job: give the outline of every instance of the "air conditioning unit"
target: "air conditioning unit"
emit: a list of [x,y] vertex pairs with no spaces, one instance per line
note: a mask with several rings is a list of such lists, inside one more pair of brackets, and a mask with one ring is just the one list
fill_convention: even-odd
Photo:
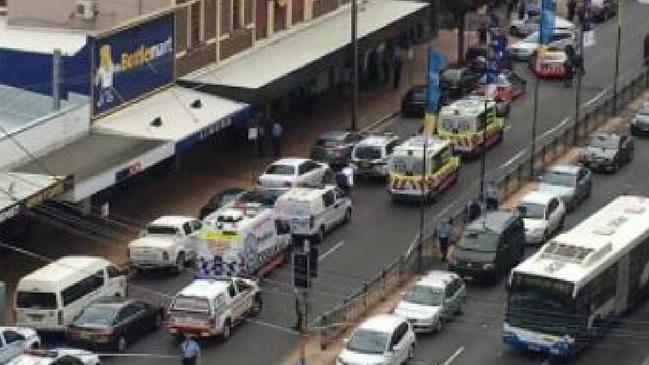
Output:
[[75,16],[81,18],[88,20],[94,19],[97,14],[97,2],[94,0],[77,0],[75,3]]

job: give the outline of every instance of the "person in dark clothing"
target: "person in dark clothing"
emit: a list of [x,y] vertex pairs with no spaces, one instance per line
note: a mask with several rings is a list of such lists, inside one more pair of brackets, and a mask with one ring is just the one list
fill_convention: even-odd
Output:
[[566,5],[567,7],[567,20],[571,22],[573,22],[575,11],[577,4],[576,0],[569,0]]
[[295,306],[296,322],[293,328],[295,331],[299,331],[302,329],[303,325],[302,301],[300,298],[300,294],[296,292],[295,295]]
[[483,22],[482,22],[479,27],[478,31],[479,39],[479,43],[482,44],[486,44],[487,42],[488,29],[487,25]]
[[495,10],[492,10],[489,14],[490,28],[498,28],[499,26],[499,17]]
[[570,58],[566,58],[564,62],[564,66],[565,74],[564,82],[565,86],[569,87],[572,86],[573,82],[574,74],[574,67],[573,62]]
[[447,260],[448,250],[450,244],[452,229],[452,218],[446,218],[441,221],[437,230],[438,239],[441,258],[444,263]]
[[466,216],[469,222],[470,221],[471,221],[478,218],[481,214],[482,207],[481,206],[476,200],[472,199],[467,203],[466,210]]
[[397,89],[400,87],[400,83],[403,64],[401,58],[399,54],[396,54],[394,58],[393,65],[393,88]]
[[486,206],[487,210],[497,210],[498,208],[498,192],[497,187],[494,181],[489,181],[486,187]]
[[509,20],[511,19],[511,15],[514,11],[515,7],[515,1],[513,0],[508,0],[507,3],[507,19]]
[[578,19],[580,24],[584,24],[586,21],[587,10],[584,4],[582,3],[577,7],[577,11],[576,11]]
[[350,186],[348,177],[343,171],[343,169],[339,169],[335,174],[335,182],[337,186],[347,194],[351,193],[351,186]]

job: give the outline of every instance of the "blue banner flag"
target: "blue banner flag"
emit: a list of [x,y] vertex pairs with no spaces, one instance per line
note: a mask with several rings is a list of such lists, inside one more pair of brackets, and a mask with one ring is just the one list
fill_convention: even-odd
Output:
[[540,36],[540,41],[542,44],[546,44],[550,42],[554,32],[555,24],[555,7],[554,0],[542,0],[541,9]]
[[426,99],[426,111],[430,113],[436,113],[439,105],[439,99],[441,94],[440,85],[440,72],[443,66],[445,59],[444,54],[430,48],[429,52],[428,63],[428,74],[427,79],[428,83]]

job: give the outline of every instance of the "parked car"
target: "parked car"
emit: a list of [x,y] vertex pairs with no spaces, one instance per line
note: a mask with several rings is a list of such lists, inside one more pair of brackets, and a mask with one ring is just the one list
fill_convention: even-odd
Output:
[[442,71],[440,77],[440,85],[442,92],[447,94],[447,102],[451,100],[455,100],[467,95],[477,87],[481,74],[481,73],[473,71],[466,67],[458,67],[454,68],[448,68]]
[[232,203],[232,205],[239,206],[245,206],[249,204],[258,204],[266,208],[274,208],[277,198],[286,192],[282,190],[265,189],[261,188],[256,188],[251,190],[246,191],[239,195]]
[[[516,19],[512,20],[510,25],[509,32],[512,36],[519,37],[526,37],[539,29],[540,16],[534,16],[530,17],[526,17],[525,19]],[[555,17],[555,29],[561,29],[574,30],[575,28],[574,24],[566,19],[559,17]]]
[[549,192],[533,191],[525,195],[517,204],[517,208],[523,219],[525,230],[525,239],[528,244],[541,244],[545,242],[554,234],[558,232],[563,228],[566,214],[566,210],[565,206],[560,198]]
[[631,127],[630,129],[632,136],[649,136],[649,102],[644,102],[640,109],[635,113],[630,122]]
[[592,189],[592,179],[590,170],[585,167],[577,165],[562,164],[551,166],[540,178],[540,182],[538,190],[551,193],[562,199],[568,212],[572,211],[584,200],[590,197]]
[[345,346],[336,359],[336,365],[379,364],[399,365],[404,364],[413,357],[416,344],[415,334],[411,325],[404,317],[391,314],[380,314],[367,319],[358,326],[349,338],[344,340]]
[[184,216],[163,216],[146,225],[140,237],[129,243],[128,250],[130,265],[139,271],[143,271],[155,268],[169,268],[179,273],[183,272],[186,266],[196,260],[196,247],[198,236],[202,227],[202,222],[196,218]]
[[202,220],[208,215],[221,208],[227,205],[236,199],[240,195],[245,192],[245,189],[235,187],[233,188],[227,188],[220,191],[213,195],[203,207],[201,207],[199,214],[199,219]]
[[293,187],[303,186],[318,186],[325,182],[333,181],[333,173],[327,164],[309,159],[301,158],[284,158],[270,164],[259,178],[258,182],[261,187],[268,189],[272,189],[287,190]]
[[387,178],[388,174],[388,165],[389,159],[393,152],[395,147],[399,145],[400,140],[397,135],[390,133],[370,134],[357,144],[352,151],[352,166],[355,175],[359,176],[372,177]]
[[427,85],[416,85],[411,87],[402,100],[401,107],[401,115],[404,117],[420,118],[424,116],[425,111],[426,107],[426,103]]
[[[539,47],[539,34],[537,30],[525,38],[512,44],[508,48],[513,59],[520,61],[529,61],[536,53]],[[548,46],[556,48],[563,49],[568,45],[575,47],[577,42],[575,34],[572,30],[555,29],[554,33]]]
[[119,352],[125,351],[128,346],[147,334],[156,330],[163,325],[163,313],[161,308],[139,300],[122,300],[118,298],[106,297],[92,303],[82,311],[78,317],[68,326],[66,334],[68,339],[73,343],[81,345],[110,348]]
[[25,327],[0,327],[0,364],[5,364],[14,358],[19,356],[27,350],[40,348],[41,340],[36,331],[33,329]]
[[590,168],[594,171],[602,171],[617,172],[621,166],[633,160],[634,148],[633,140],[627,136],[611,132],[600,132],[592,134],[588,140],[580,157],[582,163]]
[[438,332],[442,330],[446,322],[450,321],[453,317],[462,313],[466,295],[466,290],[464,282],[457,274],[448,271],[434,270],[429,272],[406,290],[393,312],[408,319],[416,332]]
[[52,348],[54,349],[42,350],[32,350],[21,355],[8,362],[7,365],[100,365],[100,359],[98,355],[89,351],[80,349],[66,348]]
[[310,155],[312,159],[330,164],[331,165],[344,165],[348,164],[351,158],[351,152],[355,144],[362,139],[362,135],[356,132],[340,130],[326,132],[320,135],[311,149]]
[[524,259],[525,249],[525,234],[524,223],[519,214],[506,211],[490,211],[471,222],[467,224],[457,245],[450,258],[449,270],[457,273],[461,276],[479,280],[495,281],[502,276],[508,274],[509,270]]

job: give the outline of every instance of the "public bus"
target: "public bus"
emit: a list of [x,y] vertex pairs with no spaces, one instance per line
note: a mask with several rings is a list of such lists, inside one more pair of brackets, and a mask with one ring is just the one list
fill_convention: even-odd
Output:
[[620,196],[569,231],[558,236],[547,243],[535,254],[512,270],[508,284],[508,296],[503,335],[504,342],[516,348],[543,353],[558,357],[568,357],[582,348],[595,338],[618,317],[640,302],[649,291],[649,198],[640,196]]

